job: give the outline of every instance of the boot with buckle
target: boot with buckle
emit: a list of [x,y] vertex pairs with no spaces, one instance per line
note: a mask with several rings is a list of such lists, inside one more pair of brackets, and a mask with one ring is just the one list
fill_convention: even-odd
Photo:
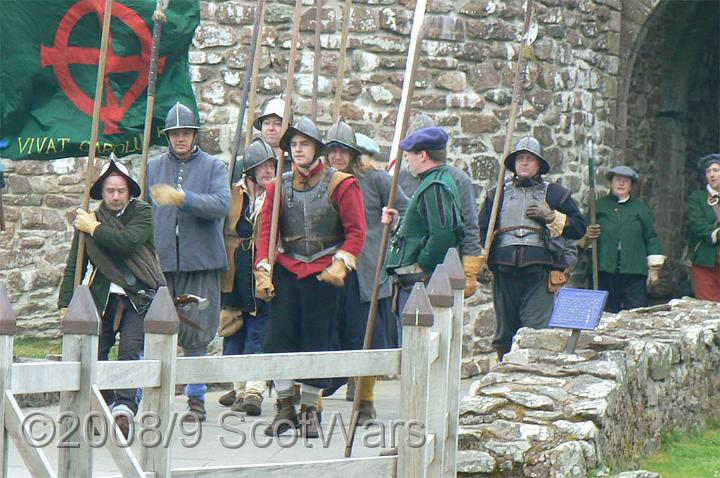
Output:
[[311,406],[301,405],[299,423],[300,432],[301,436],[308,438],[319,438],[319,419],[316,406]]
[[288,397],[286,398],[279,398],[275,403],[276,413],[272,421],[264,430],[264,434],[267,436],[278,436],[288,430],[298,428],[298,416],[293,401],[293,397]]

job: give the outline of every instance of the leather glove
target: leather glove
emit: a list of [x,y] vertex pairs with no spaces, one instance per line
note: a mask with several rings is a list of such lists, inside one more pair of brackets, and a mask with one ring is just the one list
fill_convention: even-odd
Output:
[[555,218],[555,211],[550,208],[546,203],[537,203],[539,204],[534,204],[528,207],[526,211],[526,216],[531,219],[541,222],[545,224],[551,223]]
[[232,307],[223,307],[220,312],[220,321],[218,329],[218,335],[222,337],[227,337],[233,335],[242,328],[244,322],[242,310]]
[[586,236],[591,240],[597,239],[600,237],[601,233],[601,226],[598,224],[592,224],[588,226],[587,227],[586,232]]
[[336,258],[331,265],[324,269],[321,273],[317,275],[317,280],[328,283],[338,288],[342,288],[344,285],[348,270],[344,261]]
[[89,213],[80,208],[76,209],[76,217],[74,223],[74,227],[78,230],[86,233],[93,236],[96,229],[101,223],[97,219],[94,211],[89,212]]
[[466,286],[464,292],[464,297],[467,298],[474,294],[477,288],[477,284],[478,276],[482,268],[486,263],[486,258],[483,256],[463,256],[463,267],[466,278]]
[[171,206],[182,207],[185,203],[185,195],[184,191],[175,188],[167,184],[159,184],[150,187],[151,196],[156,205],[161,206]]
[[659,281],[659,275],[660,269],[658,268],[650,268],[648,272],[647,283],[647,287],[652,287],[656,285]]
[[480,269],[478,276],[478,281],[484,284],[488,284],[492,282],[493,278],[492,272],[486,262],[485,262]]
[[274,297],[275,291],[270,274],[270,272],[263,269],[258,269],[254,271],[255,281],[255,297],[268,302]]

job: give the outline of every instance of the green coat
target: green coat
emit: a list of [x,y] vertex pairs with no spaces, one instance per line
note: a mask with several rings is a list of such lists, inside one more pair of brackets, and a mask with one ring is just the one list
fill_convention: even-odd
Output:
[[[597,222],[601,227],[601,235],[598,241],[598,259],[599,271],[614,273],[648,275],[647,256],[663,254],[663,248],[655,229],[652,213],[645,203],[639,199],[631,196],[629,200],[623,203],[618,203],[618,198],[611,193],[596,202]],[[620,255],[619,270],[617,269],[618,257],[618,250]]]
[[[110,256],[119,257],[128,256],[145,243],[153,244],[153,214],[151,206],[146,202],[136,199],[132,199],[120,218],[125,227],[119,230],[101,224],[95,231],[94,239]],[[58,308],[67,308],[72,298],[78,245],[78,235],[77,230],[74,236],[60,288],[58,302]],[[103,314],[109,295],[110,281],[99,270],[95,269],[90,281],[90,290],[99,313]],[[136,308],[141,300],[134,293],[127,296]],[[88,256],[86,254],[83,261],[83,269],[87,267]]]
[[689,235],[688,245],[690,253],[690,258],[693,264],[698,266],[713,268],[716,264],[717,258],[718,244],[712,244],[711,233],[720,226],[712,207],[707,202],[708,195],[706,190],[699,190],[692,193],[689,198],[688,205],[688,223]]
[[445,164],[426,172],[422,177],[422,181],[413,194],[397,232],[393,235],[386,262],[386,271],[391,274],[395,268],[411,265],[417,263],[423,271],[429,274],[433,272],[436,265],[442,262],[449,248],[458,247],[464,236],[461,203],[457,186]]

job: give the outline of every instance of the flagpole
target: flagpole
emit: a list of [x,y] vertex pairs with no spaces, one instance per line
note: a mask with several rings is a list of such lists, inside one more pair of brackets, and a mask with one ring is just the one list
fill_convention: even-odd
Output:
[[[84,195],[82,205],[82,209],[87,211],[89,207],[89,195],[90,189],[94,180],[94,165],[99,129],[100,112],[102,104],[104,82],[112,11],[113,0],[105,0],[100,51],[93,109],[90,144],[89,149]],[[85,250],[85,234],[80,232],[79,236],[74,283],[75,288],[80,284],[83,273],[83,258]]]
[[[152,122],[154,110],[155,95],[157,79],[157,69],[160,45],[162,33],[162,28],[167,19],[163,11],[163,0],[157,0],[156,4],[156,8],[153,14],[153,21],[154,21],[150,64],[149,68],[147,94],[147,101],[143,137],[142,163],[139,181],[141,188],[141,199],[145,200],[146,194],[145,179],[150,145],[152,134]],[[170,0],[165,0],[169,4]]]

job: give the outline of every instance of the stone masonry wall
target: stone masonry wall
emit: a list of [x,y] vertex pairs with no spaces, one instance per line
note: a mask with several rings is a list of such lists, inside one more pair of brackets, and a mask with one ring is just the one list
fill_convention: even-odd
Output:
[[460,476],[584,477],[595,468],[615,468],[636,464],[637,460],[659,446],[662,433],[671,429],[688,432],[705,426],[709,420],[720,417],[720,403],[717,399],[720,388],[720,304],[678,298],[665,305],[605,315],[596,331],[582,333],[576,354],[564,354],[564,348],[570,332],[566,330],[540,330],[522,329],[515,338],[512,350],[498,366],[471,386],[469,393],[461,402],[459,468]]
[[[587,194],[585,138],[593,138],[600,164],[612,156],[622,4],[619,0],[536,0],[534,16],[539,32],[534,46],[537,59],[528,65],[523,84],[523,102],[517,124],[517,135],[532,132],[543,144],[553,172],[547,177],[570,188],[583,205]],[[474,182],[478,201],[496,179],[510,103],[513,67],[522,26],[524,0],[430,0],[413,104],[414,111],[425,111],[450,132],[449,159],[470,174]],[[0,279],[7,282],[22,333],[56,334],[56,294],[71,235],[70,218],[81,203],[85,166],[84,158],[72,158],[47,162],[33,161],[13,162],[3,159],[8,186],[3,192],[8,230],[0,236]],[[399,102],[414,4],[413,0],[355,0],[352,7],[346,77],[343,82],[342,115],[359,131],[373,136],[382,146],[381,158],[387,158]],[[203,124],[201,147],[227,161],[236,125],[255,1],[201,1],[202,17],[189,56],[192,79]],[[285,87],[293,10],[293,0],[269,1],[262,39],[259,101],[281,94]],[[319,117],[322,129],[329,126],[344,1],[327,0],[323,9]],[[314,2],[307,0],[304,7],[294,103],[298,114],[309,113],[313,58]],[[140,157],[126,157],[135,174]]]

